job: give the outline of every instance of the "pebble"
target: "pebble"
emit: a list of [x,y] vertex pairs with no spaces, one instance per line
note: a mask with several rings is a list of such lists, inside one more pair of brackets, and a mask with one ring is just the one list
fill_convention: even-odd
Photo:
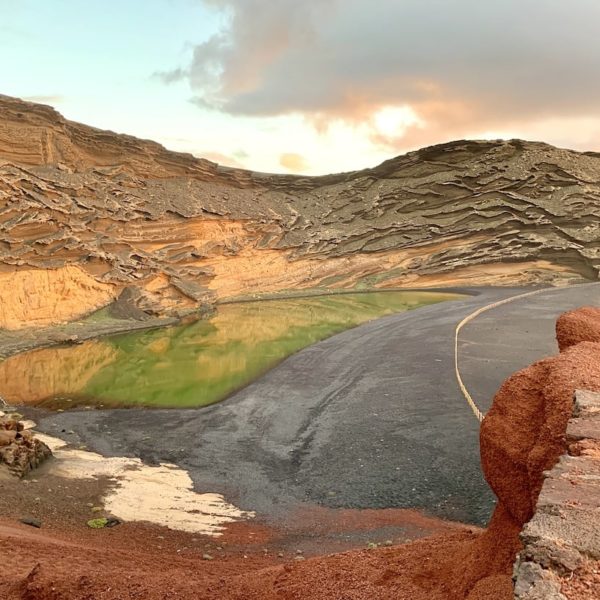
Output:
[[20,522],[27,525],[37,528],[41,528],[41,524],[42,525],[40,520],[28,517],[23,517],[25,518],[20,519]]
[[210,554],[206,553],[202,555],[202,558],[205,560],[213,560],[213,558]]

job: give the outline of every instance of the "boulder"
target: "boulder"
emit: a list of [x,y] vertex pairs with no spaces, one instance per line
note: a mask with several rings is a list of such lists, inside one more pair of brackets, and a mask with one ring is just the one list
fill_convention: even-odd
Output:
[[0,464],[4,464],[12,475],[22,477],[38,466],[52,454],[50,448],[44,443],[35,437],[30,430],[24,430],[23,423],[3,415],[0,419]]

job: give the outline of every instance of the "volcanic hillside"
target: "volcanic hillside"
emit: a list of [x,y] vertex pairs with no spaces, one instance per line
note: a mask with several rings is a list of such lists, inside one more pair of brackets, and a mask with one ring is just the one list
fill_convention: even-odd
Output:
[[372,169],[319,177],[272,175],[228,168],[185,154],[168,151],[158,144],[67,121],[51,108],[0,95],[0,327],[15,328],[72,320],[121,298],[140,314],[166,314],[193,308],[220,299],[309,288],[402,287],[468,284],[507,284],[597,279],[600,268],[600,155],[558,149],[544,144],[519,141],[460,141],[428,148],[389,160]]

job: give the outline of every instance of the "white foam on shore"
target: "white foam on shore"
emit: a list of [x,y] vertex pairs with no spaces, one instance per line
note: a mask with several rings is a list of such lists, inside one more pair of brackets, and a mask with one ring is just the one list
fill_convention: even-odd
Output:
[[182,531],[215,536],[221,535],[225,524],[235,521],[254,517],[254,513],[243,511],[226,501],[222,495],[211,493],[196,493],[193,489],[193,482],[186,471],[172,464],[162,463],[157,466],[144,465],[140,459],[123,457],[105,457],[93,452],[69,448],[66,442],[58,438],[36,433],[36,437],[48,445],[52,450],[54,458],[49,465],[49,472],[54,475],[71,479],[107,477],[115,481],[103,499],[105,511],[125,521],[145,521]]

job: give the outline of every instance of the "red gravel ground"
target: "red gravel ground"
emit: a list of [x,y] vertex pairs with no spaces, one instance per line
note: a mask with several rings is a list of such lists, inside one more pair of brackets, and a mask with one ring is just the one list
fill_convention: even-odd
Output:
[[[350,551],[326,556],[319,555],[328,548],[320,546],[313,519],[312,550],[297,554],[289,545],[289,534],[245,522],[230,526],[225,535],[217,539],[176,532],[154,526],[130,523],[106,530],[90,531],[79,527],[71,531],[36,529],[12,522],[0,521],[0,538],[3,550],[0,565],[0,597],[7,600],[55,600],[204,599],[337,598],[352,599],[367,598],[447,599],[446,565],[459,549],[481,535],[478,531],[437,521],[437,531],[452,532],[403,545]],[[366,516],[357,511],[341,511],[345,514],[340,522],[333,518],[325,519],[325,533],[332,533],[339,526],[369,530],[391,520],[385,511],[369,511]],[[415,514],[414,528],[424,525],[433,529],[435,521]],[[305,539],[293,532],[294,541]],[[403,526],[407,524],[407,515],[402,515]]]

